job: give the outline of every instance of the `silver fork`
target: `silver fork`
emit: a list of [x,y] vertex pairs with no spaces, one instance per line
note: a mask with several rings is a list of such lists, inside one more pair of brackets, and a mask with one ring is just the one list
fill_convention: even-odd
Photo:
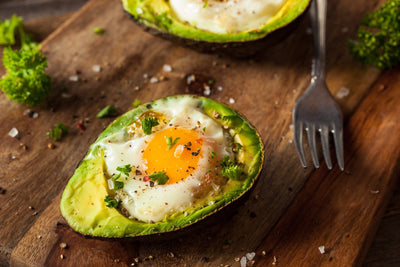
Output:
[[344,170],[343,147],[343,122],[342,113],[340,107],[331,94],[325,82],[325,38],[326,24],[327,0],[313,0],[310,8],[310,12],[314,42],[314,52],[312,68],[312,76],[310,85],[302,96],[298,100],[293,111],[294,133],[295,145],[303,167],[307,167],[304,153],[303,140],[303,130],[307,131],[309,145],[313,162],[315,167],[319,169],[319,160],[316,145],[316,130],[320,133],[322,149],[326,164],[330,170],[332,167],[329,145],[329,133],[332,132],[335,146],[337,161],[339,166],[342,171]]

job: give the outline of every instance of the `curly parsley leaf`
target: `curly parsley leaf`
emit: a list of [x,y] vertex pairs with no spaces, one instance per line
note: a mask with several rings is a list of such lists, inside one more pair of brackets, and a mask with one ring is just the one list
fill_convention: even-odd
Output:
[[114,106],[110,105],[108,105],[99,112],[97,113],[96,117],[99,118],[114,117],[118,115],[118,111],[117,110]]
[[230,178],[228,179],[238,180],[243,172],[243,168],[242,166],[238,164],[234,164],[232,160],[228,157],[230,156],[225,156],[223,161],[222,161],[221,165],[223,168],[221,174],[225,177]]
[[107,204],[105,205],[108,207],[116,208],[117,209],[119,208],[122,201],[121,200],[117,201],[117,200],[113,198],[108,195],[106,195],[104,199],[104,200]]
[[119,166],[115,169],[126,176],[130,176],[129,175],[132,170],[132,168],[130,164],[126,164],[128,165]]
[[48,137],[49,135],[53,140],[55,142],[59,140],[65,135],[68,133],[68,127],[63,124],[59,122],[58,122],[56,126],[49,132],[46,133]]
[[19,32],[23,31],[23,27],[22,18],[15,15],[15,14],[9,19],[7,19],[3,21],[0,21],[0,45],[14,45],[16,41],[15,40],[15,34],[18,30]]
[[356,37],[357,40],[350,40],[348,41],[350,51],[354,56],[358,60],[365,64],[374,66],[381,69],[394,67],[400,63],[400,0],[390,0],[383,4],[380,9],[368,14],[364,17]]
[[172,136],[169,137],[165,136],[163,137],[167,140],[166,141],[168,148],[168,150],[172,149],[173,146],[179,141],[180,137],[178,137],[173,140],[172,141]]
[[19,50],[13,50],[9,47],[4,48],[3,55],[3,63],[6,70],[7,74],[0,79],[0,88],[9,98],[19,103],[23,103],[30,106],[35,106],[46,100],[51,90],[51,78],[43,71],[47,66],[47,60],[39,50],[40,46],[35,43],[27,43]]
[[157,181],[157,184],[160,185],[164,185],[169,179],[169,177],[163,172],[157,172],[159,173],[154,173],[150,175],[149,174],[149,178],[153,181]]
[[147,117],[141,120],[141,122],[143,131],[146,135],[150,135],[153,127],[159,125],[158,119],[155,117]]

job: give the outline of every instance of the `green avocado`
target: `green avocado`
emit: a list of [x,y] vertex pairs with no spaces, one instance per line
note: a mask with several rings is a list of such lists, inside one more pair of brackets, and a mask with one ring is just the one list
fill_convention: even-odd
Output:
[[[191,225],[218,211],[239,198],[251,188],[259,175],[262,168],[264,155],[263,145],[259,135],[253,126],[239,114],[226,105],[207,98],[189,95],[181,95],[160,99],[140,106],[127,112],[110,124],[90,147],[89,151],[69,181],[64,191],[61,199],[60,208],[62,215],[73,230],[87,236],[115,238],[143,236],[174,231]],[[105,161],[106,148],[105,144],[114,140],[121,142],[129,141],[140,135],[140,122],[151,114],[166,113],[165,107],[171,107],[184,104],[182,103],[191,103],[188,108],[194,108],[199,111],[213,122],[217,122],[224,134],[233,143],[238,144],[240,149],[233,149],[233,159],[230,163],[240,167],[239,176],[224,177],[224,181],[217,193],[208,193],[203,197],[186,208],[167,215],[161,220],[154,222],[141,220],[132,216],[128,216],[119,205],[109,205],[105,198],[114,200],[117,204],[119,194],[115,189],[110,189],[109,183],[110,179]],[[160,124],[151,129],[154,134],[164,127],[170,126],[168,117],[160,118]],[[166,188],[168,186],[158,182],[153,185]],[[137,134],[129,132],[136,125]],[[133,167],[127,171],[134,175]]]
[[[208,30],[208,26],[199,25],[205,20],[194,21],[192,24],[187,21],[182,21],[182,18],[178,16],[176,10],[173,9],[171,1],[167,0],[122,0],[124,10],[140,25],[151,33],[180,43],[202,51],[209,52],[231,49],[236,50],[244,45],[248,50],[248,47],[256,47],[260,42],[256,41],[263,39],[268,35],[271,40],[266,44],[270,44],[278,42],[289,34],[296,27],[287,27],[288,24],[292,24],[308,7],[310,0],[283,0],[281,5],[273,15],[269,16],[266,20],[256,24],[258,26],[243,30],[239,30],[231,29],[227,32],[218,32],[212,30]],[[219,3],[224,2],[229,6],[233,0],[224,1],[214,0],[203,0],[198,2],[203,3],[203,8],[200,8],[200,12],[209,8]],[[249,20],[241,22],[244,24],[249,24]],[[252,7],[243,7],[243,9],[249,9]],[[247,2],[245,1],[238,1],[234,3]],[[214,15],[222,17],[219,13]],[[250,0],[245,5],[250,5]],[[250,46],[245,44],[250,42]],[[253,19],[250,15],[249,19]],[[264,50],[267,47],[263,46]],[[188,9],[194,7],[187,7]]]

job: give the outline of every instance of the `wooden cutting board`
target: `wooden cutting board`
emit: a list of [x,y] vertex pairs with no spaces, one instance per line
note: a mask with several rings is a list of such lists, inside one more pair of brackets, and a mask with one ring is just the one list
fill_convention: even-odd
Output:
[[[348,96],[338,99],[348,121],[345,134],[346,172],[338,171],[337,166],[330,172],[323,166],[318,170],[301,168],[292,142],[291,111],[296,100],[308,85],[312,45],[311,36],[307,34],[308,21],[304,19],[297,31],[276,47],[268,48],[251,59],[244,60],[201,54],[153,37],[143,32],[124,14],[118,1],[99,0],[90,2],[67,22],[43,42],[43,51],[48,56],[49,66],[48,72],[53,79],[54,90],[48,105],[33,109],[40,114],[37,120],[23,115],[26,107],[13,103],[2,95],[0,99],[2,130],[0,160],[2,165],[0,186],[7,191],[2,195],[0,242],[1,260],[15,266],[60,265],[127,266],[139,260],[144,265],[240,265],[234,260],[252,251],[258,253],[254,262],[260,266],[276,263],[282,266],[295,265],[352,265],[360,262],[373,235],[397,174],[395,168],[399,158],[399,140],[394,133],[398,132],[399,107],[395,101],[399,96],[399,69],[388,72],[378,79],[380,72],[360,65],[348,54],[345,40],[354,35],[355,29],[364,13],[373,9],[384,1],[356,1],[349,7],[344,0],[329,4],[328,29],[328,85],[335,96],[342,86],[351,89]],[[60,194],[79,161],[83,158],[90,144],[111,120],[96,119],[95,115],[104,105],[113,104],[121,113],[131,108],[131,103],[137,98],[144,102],[179,93],[203,93],[198,87],[187,87],[185,75],[195,74],[199,81],[215,80],[210,98],[227,103],[244,114],[258,129],[264,141],[266,161],[258,183],[245,202],[237,208],[237,212],[216,223],[196,229],[173,240],[146,242],[134,240],[102,240],[85,238],[73,232],[61,217],[58,206]],[[53,149],[49,149],[46,134],[59,120],[70,127],[70,133]],[[6,133],[14,126],[20,131],[18,140],[11,138]],[[100,26],[106,30],[106,34],[101,36],[92,33],[93,28]],[[169,64],[174,68],[170,74],[163,71],[163,64]],[[167,78],[157,83],[149,83],[149,77]],[[101,73],[92,72],[92,65],[101,65]],[[79,82],[69,82],[69,76],[78,75]],[[81,131],[76,125],[82,122],[87,130]],[[327,252],[321,255],[318,249],[322,244]],[[61,249],[60,243],[66,243],[68,247]]]

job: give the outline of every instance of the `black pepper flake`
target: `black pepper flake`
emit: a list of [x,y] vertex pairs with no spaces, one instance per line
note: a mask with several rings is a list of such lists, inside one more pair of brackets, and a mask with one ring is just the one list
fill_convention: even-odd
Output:
[[192,152],[192,156],[198,156],[200,152],[200,150],[199,148],[196,152]]
[[0,188],[0,194],[5,194],[6,193],[6,189],[5,189],[1,187]]
[[146,107],[147,109],[151,109],[152,107],[152,105],[151,104],[147,104]]
[[209,258],[206,257],[202,257],[201,260],[201,262],[209,262]]
[[135,173],[137,175],[142,175],[142,172],[140,170],[136,170]]
[[150,183],[150,187],[154,187],[154,181],[150,180],[149,183]]

